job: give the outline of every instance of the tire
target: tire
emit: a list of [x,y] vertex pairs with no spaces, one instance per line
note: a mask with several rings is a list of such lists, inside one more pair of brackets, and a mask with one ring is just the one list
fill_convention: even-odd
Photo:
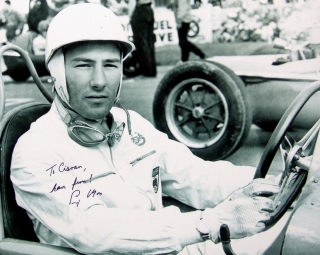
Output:
[[154,120],[156,128],[165,133],[167,133],[168,137],[183,143],[190,148],[194,154],[206,160],[214,160],[223,159],[235,152],[244,142],[250,130],[252,122],[252,112],[251,107],[246,95],[245,86],[241,79],[230,69],[218,63],[206,61],[189,61],[175,67],[166,74],[160,82],[155,94],[153,105],[153,110]]

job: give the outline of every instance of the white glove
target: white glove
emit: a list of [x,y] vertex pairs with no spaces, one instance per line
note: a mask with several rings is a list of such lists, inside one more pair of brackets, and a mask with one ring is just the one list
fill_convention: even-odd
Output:
[[270,213],[274,211],[273,202],[269,197],[279,192],[279,188],[276,183],[271,180],[263,179],[255,179],[248,185],[235,191],[230,195],[220,204],[213,208],[206,209],[203,213],[203,219],[204,223],[209,230],[211,240],[216,242],[219,235],[220,226],[223,224],[227,224],[230,231],[230,238],[234,239],[246,237],[263,231],[265,228],[264,222],[270,219]]

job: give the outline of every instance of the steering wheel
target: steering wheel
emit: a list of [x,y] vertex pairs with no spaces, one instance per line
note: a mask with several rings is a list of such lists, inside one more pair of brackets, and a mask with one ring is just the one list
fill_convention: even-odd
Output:
[[279,181],[280,192],[275,196],[274,203],[275,211],[273,212],[270,220],[266,222],[266,226],[272,226],[281,218],[297,197],[306,181],[308,171],[311,165],[313,151],[319,129],[320,129],[320,120],[318,120],[310,130],[299,141],[295,141],[288,131],[289,127],[305,104],[313,94],[320,90],[320,81],[316,81],[309,85],[303,90],[300,93],[291,104],[282,117],[268,142],[258,165],[254,178],[264,178],[268,171],[279,146],[283,163],[283,167],[280,182]]
[[[299,194],[306,181],[308,172],[311,165],[314,147],[320,127],[320,118],[313,126],[299,141],[295,141],[288,131],[289,127],[305,104],[313,94],[320,90],[320,80],[312,83],[299,93],[299,94],[291,104],[282,117],[270,138],[263,153],[255,173],[254,178],[265,178],[277,151],[279,146],[283,163],[283,167],[281,177],[279,184],[280,190],[274,199],[274,207],[275,209],[270,218],[265,224],[267,228],[273,226],[283,215],[295,200]],[[220,236],[223,249],[226,255],[235,255],[235,254],[230,245],[230,233],[227,225],[222,225],[220,228]]]

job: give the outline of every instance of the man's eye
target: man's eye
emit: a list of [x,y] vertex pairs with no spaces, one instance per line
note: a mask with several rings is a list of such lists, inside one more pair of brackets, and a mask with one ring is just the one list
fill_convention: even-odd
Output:
[[79,64],[75,66],[78,68],[87,68],[91,66],[88,64]]
[[109,64],[105,64],[104,67],[109,68],[117,68],[117,65],[108,63]]

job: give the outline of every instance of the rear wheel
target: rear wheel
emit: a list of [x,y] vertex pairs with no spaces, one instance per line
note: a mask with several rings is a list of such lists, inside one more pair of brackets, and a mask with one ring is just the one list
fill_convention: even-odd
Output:
[[153,111],[156,128],[168,134],[169,137],[183,143],[189,147],[195,155],[207,160],[215,160],[225,158],[237,150],[243,143],[249,132],[252,121],[251,109],[246,94],[244,85],[241,79],[237,76],[228,68],[218,63],[202,61],[190,61],[177,66],[168,72],[161,81],[156,92],[153,105]]

